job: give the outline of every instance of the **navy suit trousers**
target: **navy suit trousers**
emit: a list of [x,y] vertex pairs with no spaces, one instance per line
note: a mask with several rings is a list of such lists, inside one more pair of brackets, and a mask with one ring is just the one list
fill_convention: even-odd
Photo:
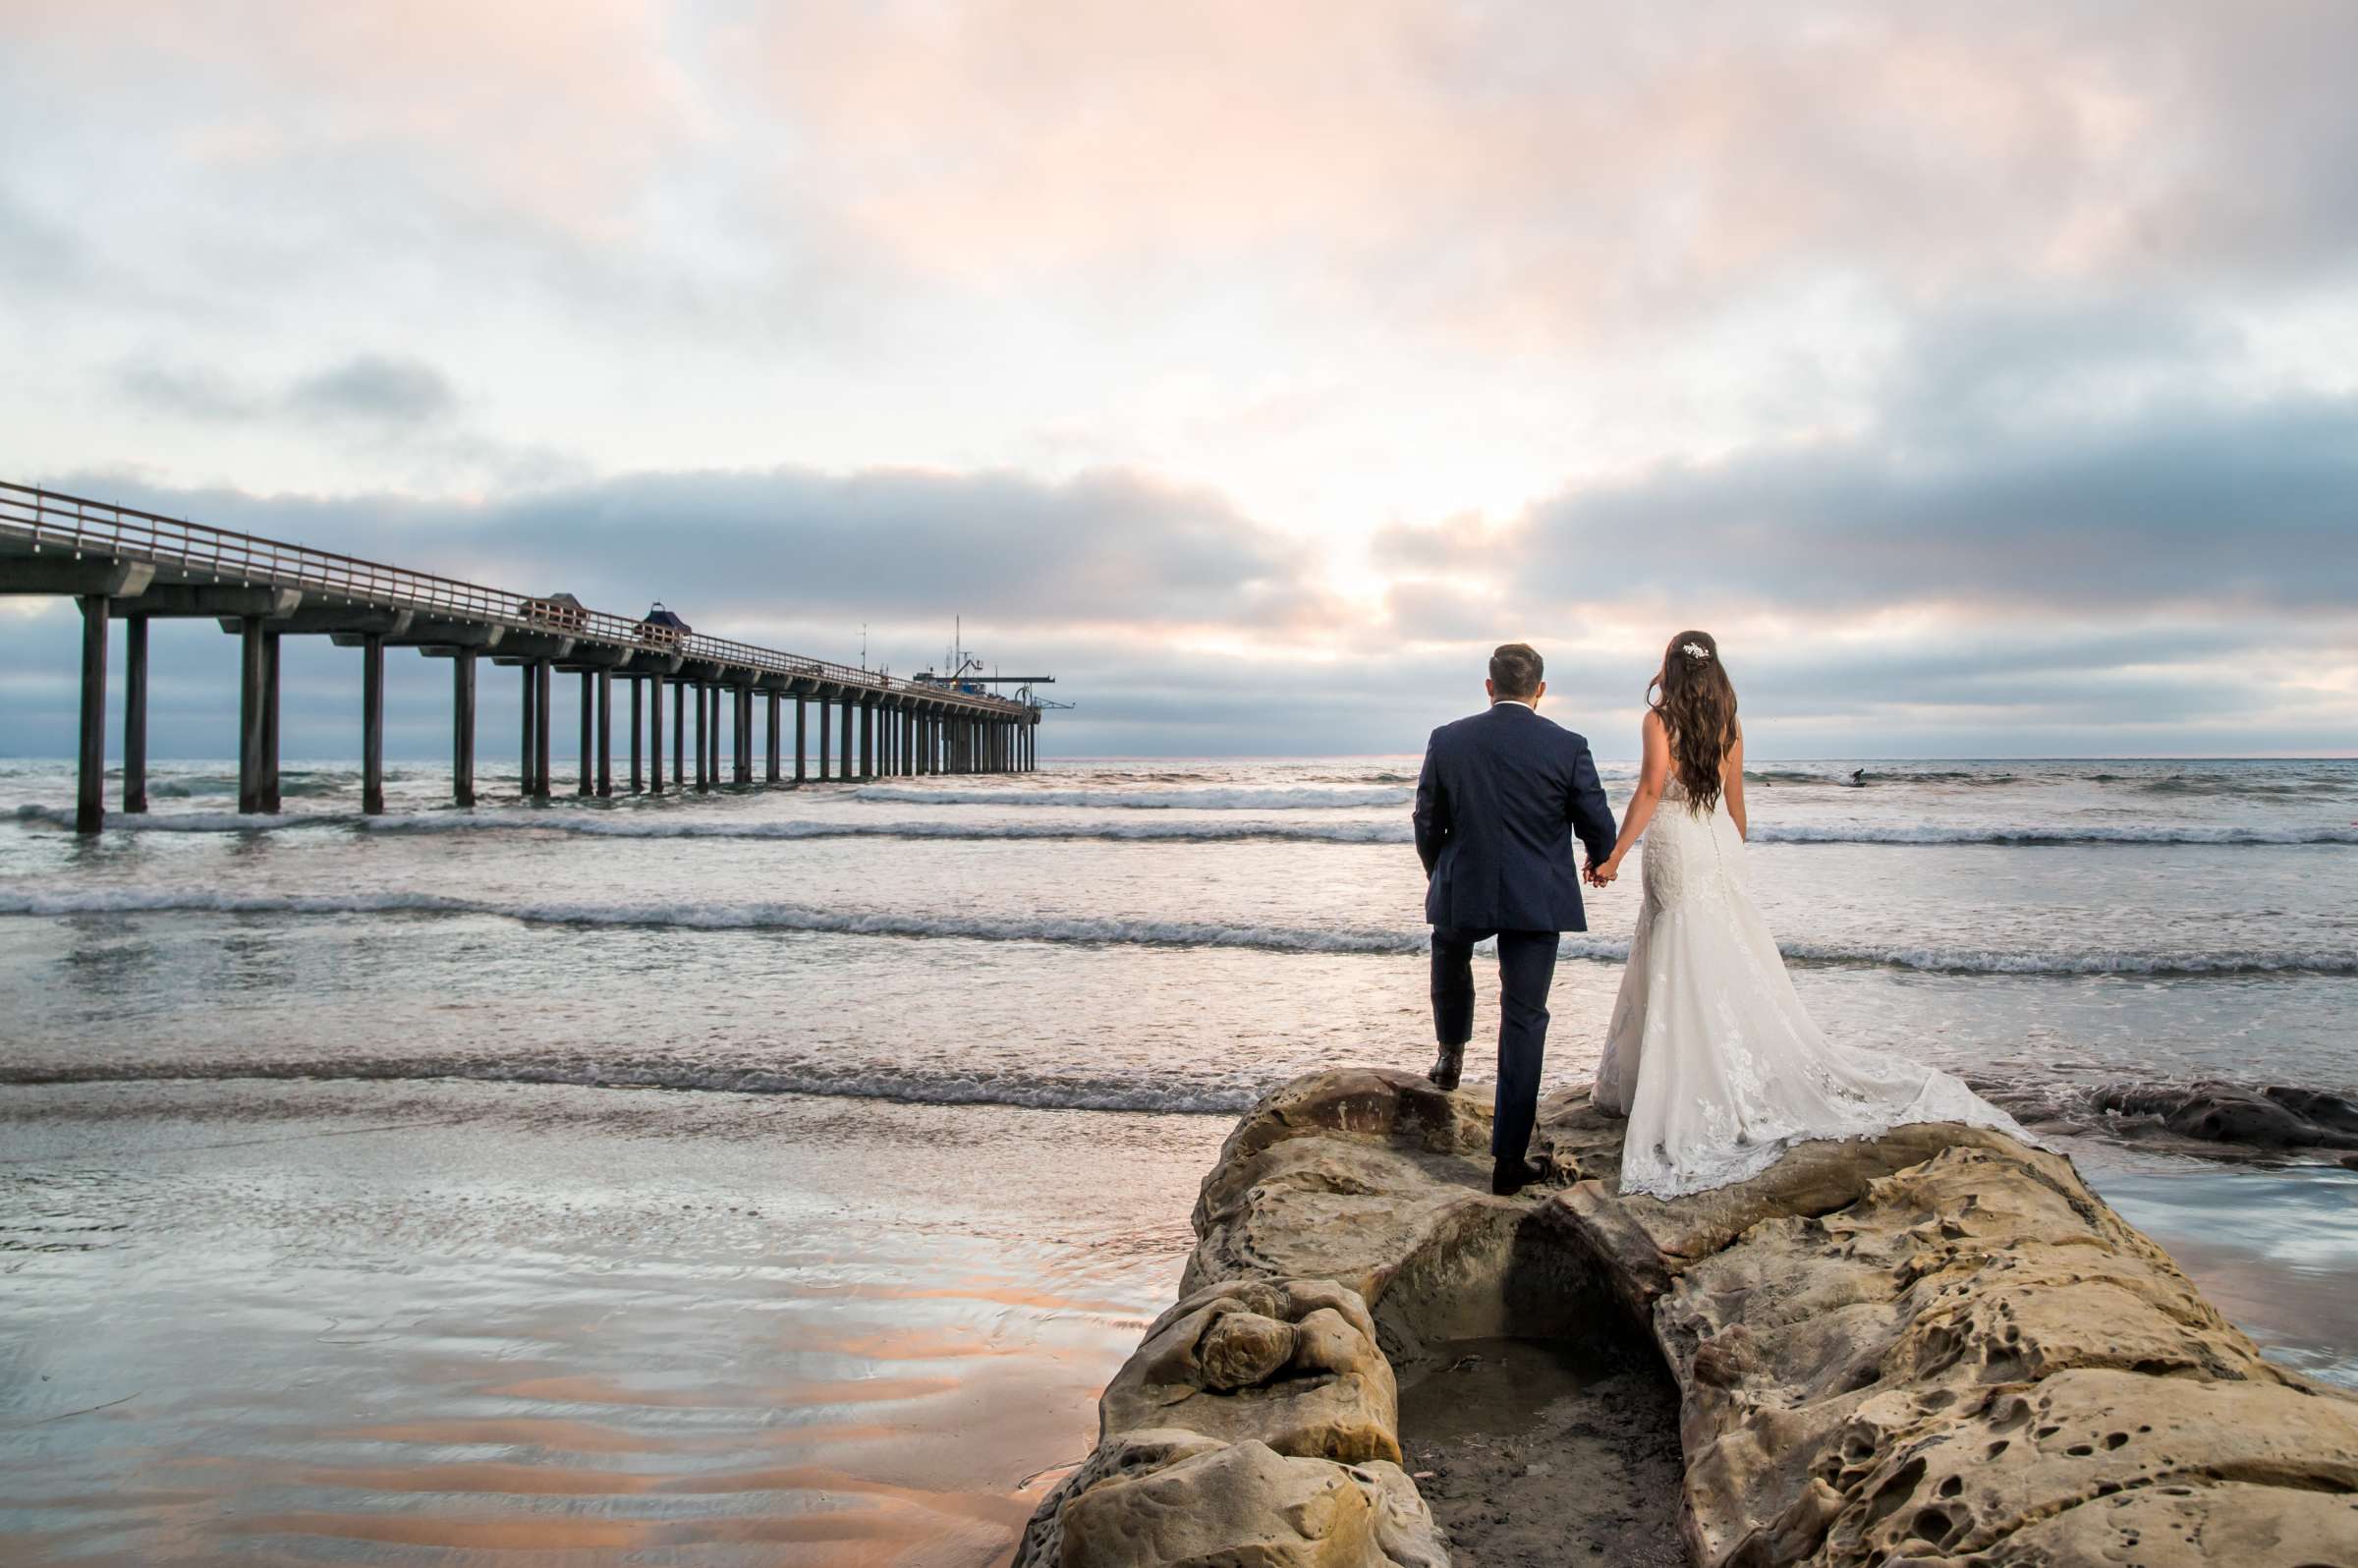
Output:
[[1500,979],[1501,1012],[1498,1046],[1492,1153],[1495,1159],[1516,1159],[1525,1155],[1535,1123],[1549,1016],[1547,1001],[1560,939],[1556,931],[1468,929],[1436,925],[1432,932],[1431,992],[1437,1039],[1443,1046],[1464,1044],[1472,1035],[1474,1002],[1471,950],[1479,940],[1496,935]]

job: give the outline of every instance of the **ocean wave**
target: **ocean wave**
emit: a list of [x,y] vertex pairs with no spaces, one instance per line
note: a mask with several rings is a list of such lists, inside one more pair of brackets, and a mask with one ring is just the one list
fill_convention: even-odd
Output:
[[[0,1065],[0,1085],[19,1087],[137,1083],[240,1082],[479,1083],[880,1100],[919,1105],[981,1105],[1104,1112],[1234,1116],[1312,1063],[1272,1065],[1265,1074],[1218,1076],[1163,1069],[1127,1075],[1018,1069],[960,1072],[868,1063],[758,1062],[615,1056],[594,1059],[569,1054],[255,1057],[210,1055],[198,1060],[64,1061]],[[2093,1084],[2040,1078],[2006,1079],[1976,1072],[1969,1079],[1974,1091],[2037,1127],[2147,1146],[2164,1137],[2173,1152],[2229,1159],[2302,1158],[2358,1146],[2358,1104],[2337,1091],[2205,1080]]]
[[154,913],[312,916],[399,915],[500,918],[540,924],[791,932],[1102,945],[1236,948],[1282,952],[1360,954],[1423,952],[1428,938],[1423,930],[1226,925],[1200,922],[1078,918],[998,918],[831,911],[788,904],[505,902],[412,891],[349,894],[240,894],[198,889],[84,889],[42,891],[0,887],[0,915],[54,917]]
[[[56,918],[159,913],[313,917],[375,915],[488,918],[556,925],[759,931],[1107,946],[1221,948],[1326,955],[1417,955],[1428,951],[1426,928],[1300,927],[1115,918],[949,916],[822,910],[788,904],[507,902],[411,891],[348,894],[239,894],[200,889],[32,889],[0,887],[0,916]],[[2358,950],[2325,948],[2229,950],[2186,953],[2122,951],[2034,952],[1894,944],[1852,944],[1800,941],[1781,944],[1786,959],[1800,964],[1886,968],[1942,974],[2028,976],[2208,976],[2287,973],[2358,975]],[[1561,957],[1618,963],[1628,957],[1627,941],[1567,932],[1559,949]]]
[[[1406,822],[1338,822],[1139,820],[1105,822],[797,819],[757,821],[686,818],[646,812],[574,812],[559,809],[498,809],[370,817],[346,812],[260,817],[219,812],[180,812],[109,818],[112,829],[140,832],[225,833],[284,832],[335,828],[400,836],[495,831],[539,832],[624,839],[795,841],[866,838],[926,840],[1088,840],[1117,842],[1221,842],[1258,840],[1406,845],[1414,837]],[[66,809],[29,805],[17,808],[18,820],[71,829],[75,814]]]
[[2281,827],[2206,826],[2181,824],[2147,826],[2045,826],[2041,825],[1997,826],[1916,824],[1757,824],[1751,842],[1797,844],[1987,845],[2029,847],[2083,845],[2287,846],[2358,844],[2358,826]]
[[[196,812],[110,817],[113,829],[140,832],[278,832],[332,828],[393,834],[529,831],[632,839],[815,840],[858,838],[935,840],[1079,840],[1120,842],[1208,842],[1266,841],[1407,845],[1414,835],[1406,821],[1192,820],[1032,821],[799,819],[754,821],[677,816],[652,811],[599,811],[558,807],[535,809],[503,808],[368,816],[354,812],[309,812],[276,816]],[[1753,843],[2046,847],[2077,845],[2154,845],[2281,847],[2358,844],[2358,827],[2129,826],[1788,824],[1760,823],[1753,829]],[[23,804],[14,812],[18,820],[70,829],[75,818],[70,809]]]
[[879,1067],[850,1068],[653,1061],[428,1056],[394,1058],[242,1059],[0,1066],[0,1084],[22,1086],[129,1082],[314,1081],[412,1082],[446,1080],[579,1087],[878,1099],[909,1103],[1176,1114],[1239,1114],[1284,1079],[1282,1072],[1263,1082],[1193,1080],[1163,1072],[1145,1078],[1039,1073],[1011,1075],[938,1074]]
[[1001,788],[912,789],[895,787],[864,788],[852,792],[857,800],[915,805],[974,805],[1149,810],[1294,810],[1397,807],[1410,803],[1414,791],[1404,788],[1213,788],[1156,791],[1064,789],[1010,786]]

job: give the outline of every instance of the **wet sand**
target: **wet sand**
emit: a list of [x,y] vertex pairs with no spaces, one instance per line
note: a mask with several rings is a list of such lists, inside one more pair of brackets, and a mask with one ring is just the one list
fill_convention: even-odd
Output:
[[990,1563],[1004,1554],[1052,1474],[1094,1439],[1095,1393],[1174,1288],[1188,1230],[1170,1192],[1191,1189],[1224,1128],[1217,1120],[932,1108],[794,1098],[451,1085],[390,1098],[369,1087],[279,1084],[11,1091],[0,1126],[0,1558],[12,1563],[428,1563],[528,1548],[534,1563]]
[[1676,1387],[1651,1351],[1630,1336],[1627,1341],[1490,1339],[1461,1341],[1437,1347],[1431,1364],[1404,1380],[1399,1411],[1406,1465],[1450,1540],[1462,1568],[1545,1568],[1594,1560],[1620,1568],[1678,1568],[1687,1561],[1679,1527],[1682,1472]]
[[[1176,1290],[1196,1188],[1231,1123],[1225,1118],[452,1082],[410,1085],[233,1082],[13,1087],[0,1096],[0,1559],[10,1563],[452,1563],[529,1549],[533,1564],[986,1564],[1002,1559],[1038,1498],[1094,1440],[1095,1394]],[[2358,1364],[2358,1320],[2332,1276],[2358,1245],[2358,1174],[2257,1172],[2075,1148],[2095,1183],[2283,1361],[2347,1380]],[[1614,1453],[1627,1507],[1600,1492],[1598,1543],[1641,1560],[1662,1538],[1645,1503],[1672,1457],[1638,1444],[1645,1399],[1571,1397],[1611,1381],[1609,1368],[1514,1365],[1510,1348],[1461,1371],[1464,1431],[1409,1422],[1442,1511],[1483,1562],[1524,1559],[1514,1489],[1531,1465],[1590,1467]]]

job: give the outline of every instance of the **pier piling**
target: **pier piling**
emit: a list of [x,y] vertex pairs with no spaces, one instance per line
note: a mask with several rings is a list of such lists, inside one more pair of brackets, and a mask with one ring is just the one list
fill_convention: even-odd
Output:
[[612,760],[612,685],[610,669],[600,668],[596,673],[597,697],[597,747],[598,756],[596,793],[599,798],[609,798],[613,795]]
[[656,796],[664,795],[664,702],[665,675],[655,673],[647,681],[650,715],[649,743],[650,756],[650,793]]
[[688,787],[685,740],[686,713],[689,697],[689,684],[684,680],[675,680],[673,693],[672,756],[672,774],[675,789],[684,792]]
[[384,703],[384,641],[381,633],[365,634],[363,647],[363,814],[380,814],[384,812],[383,748]]
[[591,672],[584,670],[580,678],[578,768],[577,796],[590,798],[594,792],[593,762],[594,743],[594,692]]
[[453,792],[455,804],[461,808],[472,808],[476,802],[475,773],[477,726],[477,649],[459,646],[452,651],[454,698]]
[[241,620],[241,668],[239,811],[243,813],[256,813],[261,810],[262,792],[261,781],[263,747],[263,686],[265,669],[260,617],[248,615]]
[[552,699],[553,669],[551,661],[544,658],[531,664],[535,680],[535,712],[533,793],[536,800],[545,802],[550,798],[553,716]]
[[265,621],[262,635],[264,669],[262,728],[261,811],[267,814],[277,814],[281,809],[281,735],[280,712],[281,669],[281,638]]
[[127,813],[143,813],[148,810],[147,787],[148,618],[140,613],[126,617],[126,683],[123,758],[123,811]]
[[520,764],[520,796],[529,801],[533,794],[534,724],[533,709],[536,688],[533,668],[528,664],[519,666],[521,685],[520,734],[521,742]]
[[96,834],[103,826],[105,700],[110,605],[108,595],[97,593],[82,597],[83,637],[78,771],[77,831]]

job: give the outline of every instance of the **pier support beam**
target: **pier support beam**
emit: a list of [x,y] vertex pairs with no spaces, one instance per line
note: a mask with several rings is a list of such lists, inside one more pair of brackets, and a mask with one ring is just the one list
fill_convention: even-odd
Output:
[[644,787],[643,747],[644,738],[643,686],[642,676],[628,676],[630,692],[630,792],[635,795],[642,792]]
[[529,666],[535,676],[534,798],[544,802],[549,798],[551,790],[551,761],[553,667],[551,661],[542,658]]
[[766,721],[765,783],[774,786],[782,781],[781,736],[781,696],[776,690],[766,693]]
[[110,604],[106,594],[87,594],[80,600],[84,623],[82,658],[76,827],[79,833],[94,834],[102,830],[104,813],[103,793],[106,682]]
[[592,795],[594,790],[593,763],[594,742],[594,685],[591,672],[584,670],[580,678],[578,767],[577,796],[586,797]]
[[807,739],[807,698],[799,692],[795,698],[795,765],[794,780],[799,785],[807,780],[806,743]]
[[148,811],[147,772],[148,616],[136,614],[126,617],[126,698],[124,715],[123,777],[123,811],[127,813],[143,813]]
[[[737,782],[741,785],[752,785],[754,769],[755,693],[751,686],[741,685],[737,690],[736,751],[737,762]],[[775,731],[773,707],[772,736]]]
[[688,788],[689,780],[686,765],[685,732],[687,709],[690,693],[690,683],[683,679],[676,682],[673,694],[672,755],[674,788],[684,792]]
[[859,776],[864,780],[871,780],[876,776],[874,744],[875,740],[875,702],[873,697],[862,700],[859,720],[861,756]]
[[654,674],[647,679],[650,724],[648,737],[650,756],[650,793],[657,796],[664,795],[664,693],[667,679],[661,674]]
[[839,776],[847,780],[855,777],[854,733],[854,710],[857,703],[848,691],[838,704],[840,711],[840,757]]
[[268,814],[277,814],[281,809],[281,636],[265,626],[262,640],[265,664],[262,724],[261,811]]
[[695,758],[695,789],[700,792],[708,791],[709,785],[705,747],[705,731],[706,717],[705,689],[702,683],[690,683],[683,692],[692,692],[696,717],[694,741]]
[[363,644],[363,810],[365,814],[382,814],[384,811],[383,745],[384,707],[384,642],[382,633],[365,634]]
[[597,747],[596,795],[600,798],[610,798],[613,794],[612,761],[612,682],[610,669],[601,668],[596,673],[596,732]]
[[533,773],[535,722],[533,713],[536,689],[533,667],[528,662],[519,666],[521,685],[520,734],[520,796],[528,802],[533,795]]
[[260,812],[262,799],[263,712],[263,688],[266,669],[260,617],[248,616],[241,619],[240,668],[241,672],[239,758],[240,762],[239,812],[249,814]]
[[455,804],[463,809],[475,806],[475,771],[477,717],[477,650],[470,646],[453,649],[454,710],[453,791]]

